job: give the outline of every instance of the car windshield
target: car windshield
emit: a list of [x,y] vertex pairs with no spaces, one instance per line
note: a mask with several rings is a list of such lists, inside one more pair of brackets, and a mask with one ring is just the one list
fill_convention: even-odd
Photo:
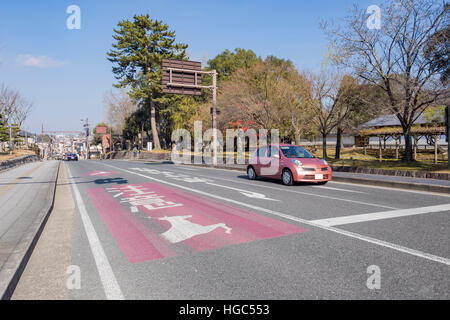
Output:
[[281,146],[280,148],[284,156],[288,158],[314,158],[314,156],[313,155],[303,148],[298,146]]

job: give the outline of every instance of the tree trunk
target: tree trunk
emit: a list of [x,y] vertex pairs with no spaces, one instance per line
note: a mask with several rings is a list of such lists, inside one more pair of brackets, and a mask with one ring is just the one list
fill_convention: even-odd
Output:
[[300,145],[301,136],[300,133],[296,133],[295,138],[297,146],[298,145]]
[[382,159],[382,148],[381,137],[379,137],[379,160],[381,163]]
[[154,149],[161,149],[160,143],[156,126],[156,111],[153,100],[151,98],[150,100],[150,122],[152,134]]
[[327,144],[326,139],[327,135],[323,133],[322,136],[322,143],[323,155],[323,159],[327,159],[328,158],[327,153]]
[[414,141],[413,148],[413,160],[417,160],[417,152],[418,144],[418,140],[416,135],[414,135],[413,138],[413,143]]
[[399,140],[396,136],[395,138],[395,159],[398,160],[399,156]]
[[339,126],[338,125],[337,131],[336,144],[335,159],[340,159],[341,148],[342,142],[342,128]]
[[438,137],[436,134],[434,137],[434,164],[437,164],[438,162],[438,145],[437,143]]
[[414,160],[413,157],[413,147],[411,139],[411,135],[410,128],[404,128],[405,148],[405,152],[402,160],[405,162],[409,162]]

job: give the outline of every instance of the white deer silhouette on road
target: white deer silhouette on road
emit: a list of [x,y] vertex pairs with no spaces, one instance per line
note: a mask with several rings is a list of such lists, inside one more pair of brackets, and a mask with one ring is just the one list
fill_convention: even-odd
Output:
[[177,243],[191,238],[197,235],[208,233],[220,227],[225,229],[225,233],[230,234],[232,229],[227,226],[223,223],[213,224],[215,225],[204,226],[199,224],[193,223],[187,220],[188,218],[192,218],[192,215],[185,216],[176,216],[159,218],[159,220],[169,221],[172,227],[167,231],[161,234],[162,237],[172,243]]

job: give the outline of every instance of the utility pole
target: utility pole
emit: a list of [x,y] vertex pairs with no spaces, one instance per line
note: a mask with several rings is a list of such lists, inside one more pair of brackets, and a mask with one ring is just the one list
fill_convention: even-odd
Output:
[[42,123],[41,141],[41,146],[42,154],[42,158],[43,160],[45,155],[44,152],[44,127]]

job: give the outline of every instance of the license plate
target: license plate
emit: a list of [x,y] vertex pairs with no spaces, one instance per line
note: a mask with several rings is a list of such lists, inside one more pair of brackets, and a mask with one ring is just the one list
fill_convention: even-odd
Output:
[[315,180],[322,180],[323,178],[323,174],[315,174]]

